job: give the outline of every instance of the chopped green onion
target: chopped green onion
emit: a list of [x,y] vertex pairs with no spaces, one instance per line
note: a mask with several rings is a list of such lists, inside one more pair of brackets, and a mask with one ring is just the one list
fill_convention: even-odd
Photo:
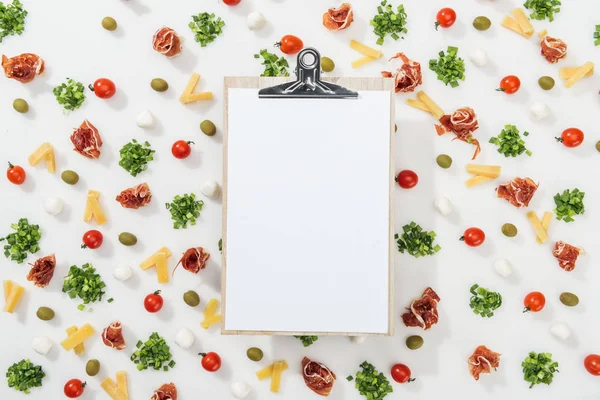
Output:
[[203,207],[204,202],[201,200],[196,200],[196,195],[192,193],[193,194],[185,194],[181,196],[176,195],[171,203],[166,203],[166,208],[170,211],[172,219],[174,222],[174,228],[177,229],[181,228],[186,229],[188,222],[192,225],[196,225],[196,218],[198,218]]
[[562,194],[558,193],[554,196],[554,200],[556,207],[554,211],[556,215],[557,220],[563,220],[568,223],[574,221],[573,217],[577,215],[582,215],[585,211],[585,207],[583,201],[585,193],[576,188],[572,191],[568,189],[563,192]]
[[8,387],[13,388],[18,391],[24,392],[25,394],[29,394],[31,388],[42,386],[42,381],[46,374],[43,372],[42,367],[31,363],[29,359],[24,359],[9,367],[6,373],[6,377],[8,382]]
[[258,54],[254,54],[255,59],[263,58],[261,65],[265,66],[263,73],[259,76],[268,77],[286,77],[290,75],[287,69],[289,65],[287,61],[284,57],[280,57],[267,51],[267,49],[262,49]]
[[423,230],[419,225],[412,221],[410,224],[403,226],[403,232],[401,236],[397,234],[394,236],[397,242],[398,250],[402,253],[406,251],[417,259],[422,256],[433,255],[441,250],[441,246],[433,244],[436,234],[434,231],[428,232]]
[[53,93],[55,96],[58,103],[63,106],[63,109],[70,111],[77,109],[82,105],[86,97],[84,93],[85,88],[83,84],[67,77],[67,82],[53,88]]
[[[524,153],[531,157],[532,152],[525,147],[525,141],[521,139],[521,136],[518,129],[513,125],[505,125],[505,127],[497,137],[490,138],[489,143],[496,144],[498,147],[497,151],[507,157],[516,157]],[[523,136],[527,136],[530,134],[527,131],[523,132]]]
[[543,20],[548,18],[551,23],[554,19],[554,14],[560,12],[561,1],[557,0],[525,0],[524,7],[532,11],[529,17],[536,20]]
[[366,361],[360,364],[361,371],[357,371],[356,375],[355,386],[358,390],[360,394],[365,396],[369,400],[380,400],[387,396],[388,394],[393,392],[393,388],[385,375],[377,371],[374,366]]
[[407,24],[407,15],[402,4],[398,5],[395,13],[392,4],[387,4],[387,0],[383,0],[380,6],[377,7],[377,13],[370,22],[370,24],[373,28],[373,32],[379,37],[376,43],[379,45],[383,45],[385,36],[389,34],[395,41],[402,37],[397,34],[407,34],[406,22]]
[[20,264],[27,258],[28,253],[34,254],[40,250],[39,241],[41,238],[41,233],[38,225],[30,224],[26,218],[21,218],[18,222],[10,225],[11,229],[17,231],[7,235],[6,237],[0,238],[0,242],[5,241],[8,243],[4,246],[4,256]]
[[176,365],[170,352],[170,348],[164,339],[155,332],[153,332],[147,341],[143,343],[140,340],[136,346],[138,349],[134,351],[130,358],[137,365],[137,369],[141,371],[150,368],[157,370],[163,369],[165,372]]
[[195,41],[200,43],[202,47],[206,47],[207,44],[213,42],[218,36],[222,34],[222,29],[226,23],[219,17],[215,17],[214,13],[203,12],[197,15],[192,15],[192,20],[188,25],[194,34]]
[[470,289],[471,296],[470,301],[470,306],[475,314],[479,315],[482,317],[491,317],[494,315],[493,311],[500,307],[502,303],[502,297],[499,293],[490,291],[487,289],[481,287],[477,284],[474,284]]
[[464,60],[457,56],[458,47],[448,46],[446,55],[443,50],[438,53],[439,57],[438,59],[431,59],[429,62],[429,69],[436,72],[438,80],[443,81],[447,86],[448,84],[453,88],[459,86],[459,80],[465,80],[465,67]]
[[305,348],[311,345],[316,341],[318,340],[318,336],[298,336],[294,335],[294,337],[302,341],[302,342]]
[[548,353],[540,353],[530,352],[527,357],[522,363],[525,382],[526,381],[530,383],[529,389],[530,388],[537,384],[545,384],[550,385],[553,380],[554,374],[559,372],[558,369],[558,363],[552,361],[552,354]]
[[129,143],[125,144],[120,151],[120,158],[119,165],[129,172],[134,177],[143,171],[145,171],[149,162],[153,160],[153,154],[156,152],[150,148],[150,143],[146,141],[142,144],[138,143],[136,139],[134,139]]
[[75,265],[71,266],[67,275],[64,280],[62,290],[63,293],[67,293],[71,299],[78,297],[84,302],[77,307],[80,311],[84,310],[87,304],[103,300],[102,297],[105,294],[104,289],[106,286],[100,276],[92,265],[86,263],[80,268]]
[[29,13],[23,9],[22,4],[19,0],[13,0],[11,4],[6,5],[0,1],[0,42],[1,44],[4,37],[15,35],[20,35],[23,33],[25,24],[25,18]]

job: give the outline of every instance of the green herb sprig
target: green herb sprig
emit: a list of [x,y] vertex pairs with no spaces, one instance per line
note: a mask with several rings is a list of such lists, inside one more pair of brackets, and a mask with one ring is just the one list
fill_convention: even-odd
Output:
[[305,348],[311,345],[316,341],[318,340],[318,336],[298,336],[294,335],[294,337],[302,341],[302,342]]
[[192,193],[193,194],[185,194],[181,196],[176,195],[171,203],[166,203],[166,209],[170,211],[172,220],[174,221],[173,227],[176,229],[182,228],[186,230],[188,222],[191,226],[196,224],[196,220],[200,215],[204,202],[201,200],[196,200],[196,195]]
[[593,36],[595,40],[594,43],[595,47],[596,46],[600,45],[600,25],[596,25],[595,28],[595,29]]
[[369,400],[380,400],[387,396],[388,394],[393,392],[393,389],[389,381],[384,374],[377,371],[374,366],[366,361],[365,361],[359,365],[363,370],[356,373],[355,386],[358,390],[360,394],[365,396]]
[[84,92],[85,88],[83,84],[68,77],[66,83],[63,83],[53,89],[53,92],[59,104],[63,106],[63,109],[71,111],[79,108],[83,103],[86,97]]
[[150,148],[150,143],[146,141],[142,144],[138,143],[136,139],[132,139],[132,141],[126,144],[121,148],[119,165],[135,177],[140,173],[146,170],[149,162],[153,160],[153,154],[156,152]]
[[24,359],[16,363],[8,368],[6,375],[9,387],[13,388],[18,391],[24,392],[25,394],[29,394],[31,388],[42,386],[42,381],[46,374],[44,372],[41,366],[35,365],[28,359]]
[[213,42],[218,36],[222,34],[222,29],[225,25],[225,23],[220,17],[216,17],[214,13],[203,12],[197,15],[192,15],[192,20],[188,25],[195,35],[195,41],[200,43],[202,47],[206,47],[207,44]]
[[137,370],[141,371],[150,368],[157,370],[163,369],[163,371],[167,371],[175,366],[176,362],[172,358],[170,348],[164,339],[154,331],[146,342],[138,341],[136,345],[137,351],[136,349],[130,358],[137,366]]
[[6,237],[0,238],[0,242],[5,241],[8,243],[4,245],[4,255],[14,261],[20,264],[26,259],[29,253],[33,254],[40,250],[39,241],[41,238],[41,233],[38,225],[30,224],[26,218],[21,218],[18,222],[9,226],[17,232],[8,234]]
[[403,4],[398,5],[395,13],[391,4],[387,4],[387,0],[383,0],[377,8],[378,13],[373,18],[370,22],[370,24],[374,29],[373,31],[379,38],[376,43],[382,45],[387,34],[389,34],[394,40],[398,40],[402,34],[406,34],[408,32],[406,27],[407,21],[407,16]]
[[536,20],[543,20],[548,18],[551,23],[554,19],[554,14],[560,12],[561,1],[557,0],[525,0],[524,7],[532,11],[529,17]]
[[459,80],[465,80],[465,67],[464,60],[457,56],[458,52],[458,47],[448,46],[446,55],[443,50],[438,53],[439,57],[438,59],[431,59],[429,62],[429,68],[437,74],[437,79],[448,85],[449,83],[452,88],[459,86]]
[[[513,125],[505,125],[505,127],[497,137],[490,138],[489,142],[498,146],[497,151],[507,157],[516,157],[524,153],[531,157],[532,152],[525,147],[526,143],[521,137],[519,130]],[[527,137],[530,133],[524,130],[523,136]]]
[[493,311],[499,308],[502,304],[502,296],[497,292],[493,292],[481,287],[477,284],[474,284],[470,289],[471,296],[470,301],[470,306],[474,313],[483,317],[491,317],[495,314]]
[[79,298],[84,302],[78,306],[78,309],[82,311],[85,309],[85,305],[100,301],[105,293],[104,289],[106,286],[101,277],[96,271],[94,267],[91,264],[87,263],[80,268],[75,265],[71,266],[68,273],[63,282],[62,292],[67,293],[71,299]]
[[558,193],[554,196],[554,200],[556,207],[554,211],[556,215],[557,220],[562,220],[568,223],[574,221],[574,216],[584,214],[585,208],[583,201],[585,193],[576,188],[572,190],[566,189],[562,194]]
[[524,378],[525,381],[530,382],[530,388],[537,384],[545,384],[550,385],[553,380],[554,374],[559,372],[558,369],[558,363],[552,361],[552,354],[548,353],[540,353],[530,352],[527,358],[522,363]]
[[4,37],[15,35],[21,35],[24,31],[25,18],[29,13],[23,9],[22,3],[18,0],[13,0],[11,4],[6,5],[0,1],[0,42],[1,44]]
[[395,238],[397,243],[398,249],[401,253],[407,252],[416,258],[418,258],[422,256],[433,255],[442,249],[440,246],[433,243],[436,236],[436,233],[432,231],[430,232],[424,231],[419,225],[412,221],[411,223],[404,226],[402,235],[395,234]]
[[265,66],[264,72],[259,76],[268,77],[286,77],[290,75],[287,69],[289,65],[287,61],[284,57],[279,57],[276,55],[268,52],[267,49],[262,49],[258,54],[254,54],[255,59],[263,58],[261,65]]

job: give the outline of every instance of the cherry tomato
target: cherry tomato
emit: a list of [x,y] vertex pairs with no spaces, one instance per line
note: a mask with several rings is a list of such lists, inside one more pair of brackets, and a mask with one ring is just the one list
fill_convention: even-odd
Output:
[[282,52],[286,54],[295,54],[299,52],[304,47],[302,40],[295,36],[291,35],[284,35],[280,41],[275,44],[276,47],[279,47]]
[[589,354],[584,360],[584,366],[589,373],[595,376],[600,376],[600,355],[598,354]]
[[485,233],[481,229],[472,227],[474,228],[468,228],[464,233],[460,240],[465,242],[468,246],[473,247],[477,247],[484,243],[485,239]]
[[399,383],[405,383],[414,381],[415,379],[411,377],[411,371],[409,367],[403,364],[398,363],[393,366],[391,370],[391,375],[394,380]]
[[242,1],[240,0],[223,0],[224,3],[229,6],[234,6],[240,3]]
[[174,157],[180,159],[184,159],[188,157],[191,153],[191,148],[190,144],[195,144],[194,142],[190,141],[178,140],[173,144],[172,149],[172,153]]
[[207,353],[198,353],[203,357],[201,361],[202,366],[206,371],[211,372],[215,372],[219,370],[221,366],[221,358],[217,353],[213,352]]
[[100,247],[103,242],[103,237],[102,233],[97,230],[89,230],[84,234],[82,239],[83,243],[80,248],[85,248],[96,249]]
[[580,129],[574,128],[568,128],[562,132],[561,137],[555,139],[559,142],[563,143],[564,146],[572,148],[580,145],[584,140],[584,133]]
[[24,170],[21,166],[15,166],[9,162],[7,171],[6,175],[9,181],[14,184],[16,185],[20,185],[24,182],[26,178],[26,174]]
[[89,86],[89,89],[93,91],[96,95],[98,97],[102,99],[106,99],[110,98],[114,95],[116,91],[116,87],[114,83],[110,80],[106,78],[100,78],[95,81],[94,84]]
[[416,186],[418,182],[418,175],[414,171],[410,170],[403,170],[396,176],[395,180],[399,185],[401,187],[405,189],[410,189]]
[[86,383],[78,379],[71,379],[65,384],[64,389],[64,393],[66,397],[71,398],[78,398],[83,394]]
[[500,88],[496,89],[498,91],[505,92],[503,93],[509,94],[513,94],[515,93],[519,90],[520,86],[520,79],[514,75],[510,75],[503,78],[500,83]]
[[447,28],[451,27],[455,23],[456,19],[456,13],[453,9],[449,8],[443,8],[437,13],[435,25],[436,30],[438,30],[438,27]]
[[159,289],[151,294],[147,295],[144,300],[144,306],[146,310],[151,313],[155,313],[161,310],[164,302]]
[[546,302],[545,297],[541,292],[531,292],[525,297],[524,302],[525,307],[523,312],[537,312],[541,311],[544,307]]

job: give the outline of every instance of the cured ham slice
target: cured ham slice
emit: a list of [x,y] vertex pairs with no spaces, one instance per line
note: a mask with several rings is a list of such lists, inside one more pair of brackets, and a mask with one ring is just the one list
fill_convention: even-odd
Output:
[[561,241],[557,241],[555,244],[555,249],[553,250],[553,254],[558,260],[560,267],[566,271],[571,271],[575,269],[577,259],[581,252],[581,250],[576,247]]
[[74,150],[87,158],[96,159],[100,157],[100,148],[103,144],[97,128],[91,124],[88,120],[84,120],[80,127],[75,129],[70,138],[74,146]]
[[473,138],[473,132],[479,128],[477,117],[473,109],[466,107],[457,109],[452,115],[443,115],[440,119],[440,125],[436,125],[436,131],[439,136],[443,135],[448,132],[452,132],[457,136],[454,138],[476,146],[476,149],[472,158],[473,161],[481,151],[480,143],[477,139]]
[[318,394],[325,397],[330,394],[337,376],[328,368],[323,364],[313,361],[306,357],[304,357],[302,361],[302,370],[305,383],[309,389]]
[[550,37],[551,36],[545,36],[540,43],[542,56],[544,56],[548,62],[552,63],[556,63],[567,55],[567,47],[566,43],[559,39]]
[[481,346],[477,347],[473,354],[468,358],[469,371],[475,380],[479,380],[480,374],[485,373],[492,373],[492,367],[495,371],[499,366],[499,362],[501,354],[492,351],[485,346]]
[[422,84],[422,75],[420,63],[411,60],[403,53],[398,53],[388,61],[398,58],[402,59],[403,64],[394,73],[387,71],[381,71],[381,76],[388,78],[394,78],[395,84],[395,93],[405,92],[413,92],[418,85]]
[[55,254],[50,255],[36,260],[29,272],[27,278],[28,281],[34,282],[34,285],[42,288],[47,286],[52,278],[56,265]]
[[349,27],[353,21],[353,13],[351,5],[348,3],[342,3],[340,7],[336,8],[330,8],[327,12],[323,14],[323,25],[329,30],[334,31],[343,30]]
[[210,254],[202,247],[197,247],[195,248],[191,248],[187,250],[177,264],[176,268],[181,264],[185,270],[189,271],[193,273],[197,273],[206,267],[207,262],[210,258]]
[[506,184],[500,185],[497,189],[497,197],[505,199],[518,208],[522,208],[528,206],[539,185],[529,178],[516,178]]
[[114,348],[118,350],[122,350],[126,347],[124,339],[122,333],[122,326],[119,321],[115,321],[103,330],[102,335],[102,339],[105,345],[109,347]]
[[407,309],[408,311],[402,315],[403,322],[408,327],[422,327],[425,331],[438,322],[438,317],[437,304],[439,303],[440,299],[436,292],[430,287],[427,287],[420,298],[413,301]]
[[177,391],[176,387],[174,383],[169,383],[167,384],[163,384],[160,388],[156,389],[150,400],[177,400]]
[[181,45],[181,41],[178,35],[172,28],[166,27],[162,27],[154,34],[153,39],[153,46],[154,50],[170,58],[175,56],[181,53],[182,49]]
[[17,56],[9,58],[2,54],[2,60],[1,64],[5,74],[9,78],[14,79],[22,83],[27,83],[33,81],[36,76],[41,74],[44,70],[45,65],[43,60],[38,55],[31,53],[24,53]]
[[116,201],[120,203],[124,208],[137,209],[141,207],[145,206],[151,202],[152,196],[150,189],[147,183],[143,183],[134,187],[123,190],[120,194],[116,196]]

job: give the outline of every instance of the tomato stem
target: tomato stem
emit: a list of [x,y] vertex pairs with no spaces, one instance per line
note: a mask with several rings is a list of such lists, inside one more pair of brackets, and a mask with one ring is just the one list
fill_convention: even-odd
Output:
[[278,47],[277,48],[281,47],[282,43],[283,42],[276,42],[274,45],[274,47]]
[[152,293],[155,295],[159,295],[161,291],[162,290],[156,290],[156,291]]
[[407,382],[408,383],[412,382],[416,380],[416,378],[409,378]]
[[84,381],[82,384],[82,388],[85,388],[87,384],[88,383]]
[[80,248],[81,247],[83,249],[85,249],[89,247],[85,244],[81,244]]
[[9,160],[8,165],[8,170],[12,169],[14,166]]
[[496,91],[505,92],[505,89],[503,88],[497,88]]
[[462,235],[459,239],[459,241],[465,241],[465,237],[463,236]]
[[524,308],[523,313],[531,312],[530,311],[530,306],[529,308],[528,306]]
[[438,32],[439,25],[440,27],[440,22],[438,21],[436,21],[434,25],[435,25],[436,32],[437,30]]
[[203,352],[197,354],[200,355],[203,357],[204,357],[208,354],[206,353],[201,353]]
[[563,143],[563,139],[558,137],[555,137],[556,141],[560,143]]
[[190,144],[194,144],[195,146],[195,142],[191,141],[190,141],[185,142],[189,145]]
[[95,90],[92,84],[89,84],[88,87],[90,91],[95,92]]

